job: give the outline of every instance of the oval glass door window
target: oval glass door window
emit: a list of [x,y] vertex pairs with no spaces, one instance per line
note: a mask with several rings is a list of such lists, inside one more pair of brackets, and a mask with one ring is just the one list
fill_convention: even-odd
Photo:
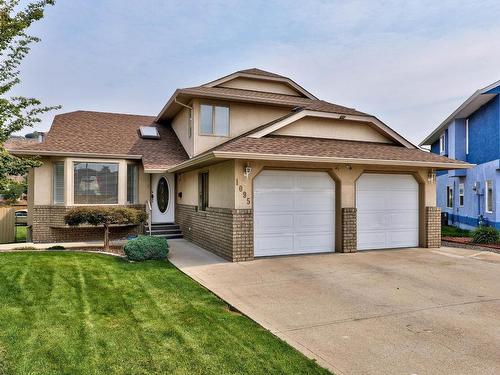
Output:
[[161,177],[158,183],[157,188],[157,195],[156,193],[158,207],[161,213],[163,213],[167,210],[169,201],[169,188],[167,180],[163,177]]

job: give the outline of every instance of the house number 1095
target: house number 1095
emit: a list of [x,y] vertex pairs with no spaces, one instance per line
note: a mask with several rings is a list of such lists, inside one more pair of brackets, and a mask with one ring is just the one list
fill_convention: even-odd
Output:
[[239,181],[236,177],[236,186],[238,186],[238,189],[240,193],[241,193],[243,198],[246,199],[246,204],[249,205],[250,205],[250,199],[251,198],[247,197],[247,192],[245,191],[244,190],[243,186],[239,184]]

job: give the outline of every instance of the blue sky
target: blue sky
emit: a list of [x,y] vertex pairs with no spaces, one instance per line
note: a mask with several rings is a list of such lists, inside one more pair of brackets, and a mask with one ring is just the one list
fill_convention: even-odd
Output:
[[[22,82],[15,93],[40,98],[46,105],[61,104],[64,112],[80,109],[156,115],[176,88],[202,84],[237,70],[256,67],[288,76],[322,99],[372,113],[413,142],[418,142],[476,89],[500,79],[500,1],[203,1],[59,0],[54,7],[48,8],[45,19],[32,27],[31,33],[41,37],[42,41],[34,47],[22,67]],[[38,130],[48,130],[54,112],[45,117]]]

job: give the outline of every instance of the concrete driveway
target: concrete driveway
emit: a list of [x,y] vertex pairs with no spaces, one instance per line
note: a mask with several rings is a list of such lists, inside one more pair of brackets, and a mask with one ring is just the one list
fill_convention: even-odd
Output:
[[229,263],[184,240],[171,241],[170,259],[176,266],[236,308],[322,365],[339,374],[500,374],[500,255],[491,253],[449,248],[433,249],[409,249],[351,253],[268,258],[242,263]]

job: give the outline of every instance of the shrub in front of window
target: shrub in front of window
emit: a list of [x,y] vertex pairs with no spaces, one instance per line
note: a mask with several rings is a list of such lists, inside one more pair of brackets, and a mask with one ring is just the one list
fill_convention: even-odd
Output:
[[499,231],[492,227],[490,227],[483,226],[478,228],[472,232],[472,242],[478,244],[491,244],[498,243],[499,241]]
[[149,236],[140,236],[134,239],[127,242],[124,248],[125,253],[129,260],[138,261],[150,260],[159,259],[165,259],[167,256],[169,250],[167,240],[163,238],[159,237]]
[[65,215],[65,223],[71,226],[77,226],[83,224],[88,224],[96,226],[101,225],[104,227],[104,249],[109,252],[109,233],[111,224],[140,224],[146,221],[147,217],[146,213],[142,210],[133,208],[113,207],[81,207],[77,208],[74,208]]

